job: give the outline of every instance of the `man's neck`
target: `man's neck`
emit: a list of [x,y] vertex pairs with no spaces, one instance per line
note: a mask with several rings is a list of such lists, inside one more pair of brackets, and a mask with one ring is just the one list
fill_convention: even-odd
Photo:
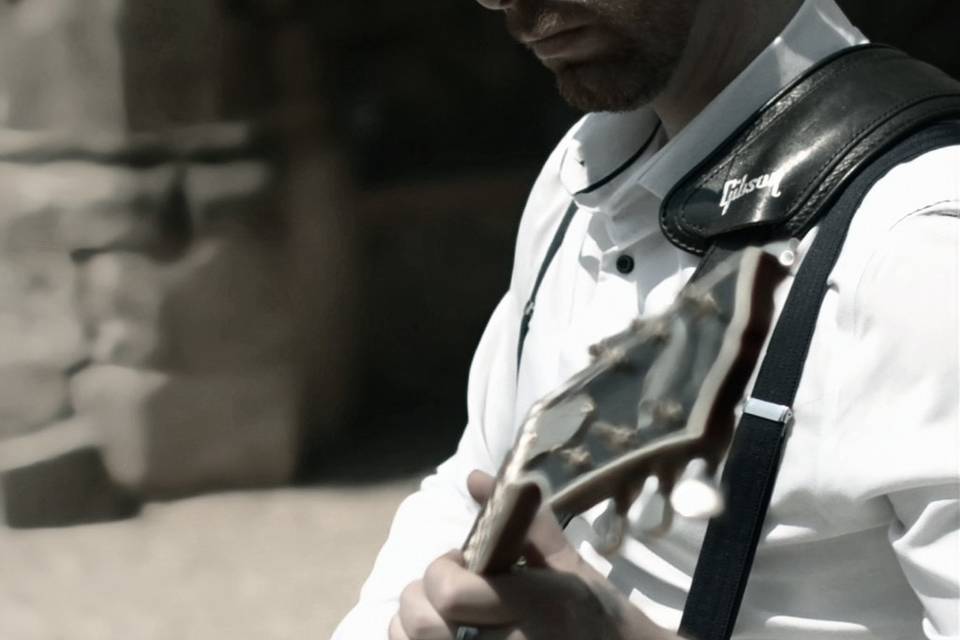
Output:
[[669,137],[673,137],[692,120],[770,44],[797,12],[804,0],[744,0],[736,3],[725,0],[702,0],[689,42],[668,87],[653,101],[652,106],[660,118]]

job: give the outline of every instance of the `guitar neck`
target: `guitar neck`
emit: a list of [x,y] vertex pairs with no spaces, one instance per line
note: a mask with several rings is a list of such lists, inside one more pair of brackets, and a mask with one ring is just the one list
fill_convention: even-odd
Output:
[[541,492],[535,484],[511,484],[498,481],[493,493],[481,510],[463,546],[463,552],[468,568],[475,573],[489,575],[505,572],[521,557],[526,536],[530,526],[542,504]]

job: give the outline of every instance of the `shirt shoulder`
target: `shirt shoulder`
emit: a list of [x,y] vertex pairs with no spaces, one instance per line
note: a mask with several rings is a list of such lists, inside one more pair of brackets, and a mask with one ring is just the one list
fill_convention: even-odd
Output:
[[[952,145],[926,152],[893,168],[874,184],[863,199],[853,220],[835,275],[839,278],[861,280],[870,266],[891,253],[920,255],[934,245],[944,246],[930,235],[929,230],[933,225],[922,224],[922,220],[928,216],[946,216],[953,219],[948,224],[960,223],[956,218],[960,209],[960,145]],[[926,231],[913,228],[923,226]]]
[[[942,343],[957,334],[958,274],[957,264],[960,259],[960,144],[930,151],[896,167],[877,183],[864,200],[857,215],[862,237],[857,242],[861,256],[852,297],[854,330],[859,336],[878,326],[886,327],[893,335],[900,334],[918,340],[918,330],[936,342]],[[949,362],[956,366],[956,352],[951,352]]]
[[[889,495],[911,488],[956,482],[958,468],[957,428],[960,417],[960,267],[960,145],[928,152],[893,169],[871,189],[858,212],[831,283],[838,293],[838,339],[832,346],[831,386],[837,391],[831,425],[832,458],[847,456],[844,469],[837,473],[846,495],[861,496]],[[849,462],[853,458],[863,459],[861,465]]]
[[960,144],[946,146],[926,152],[895,167],[876,183],[863,201],[860,212],[882,216],[882,228],[889,231],[910,217],[937,208],[955,210],[960,200]]

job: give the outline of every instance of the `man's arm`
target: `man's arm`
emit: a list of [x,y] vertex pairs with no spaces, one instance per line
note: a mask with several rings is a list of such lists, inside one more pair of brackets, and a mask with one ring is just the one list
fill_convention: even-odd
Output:
[[850,467],[848,491],[856,495],[885,497],[896,519],[888,531],[893,550],[924,611],[922,636],[934,640],[960,637],[960,373],[960,343],[960,202],[944,202],[904,218],[894,226],[868,262],[856,294],[854,325],[858,345],[850,360],[856,363],[844,384],[838,426],[847,441],[857,442],[861,460]]

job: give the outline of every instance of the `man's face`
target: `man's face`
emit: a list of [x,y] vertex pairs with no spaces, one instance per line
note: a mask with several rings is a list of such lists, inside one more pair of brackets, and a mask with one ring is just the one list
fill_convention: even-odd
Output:
[[514,38],[523,43],[555,74],[561,95],[573,106],[584,111],[621,111],[633,109],[649,102],[665,88],[679,61],[691,29],[699,0],[516,0],[504,6],[508,30]]

